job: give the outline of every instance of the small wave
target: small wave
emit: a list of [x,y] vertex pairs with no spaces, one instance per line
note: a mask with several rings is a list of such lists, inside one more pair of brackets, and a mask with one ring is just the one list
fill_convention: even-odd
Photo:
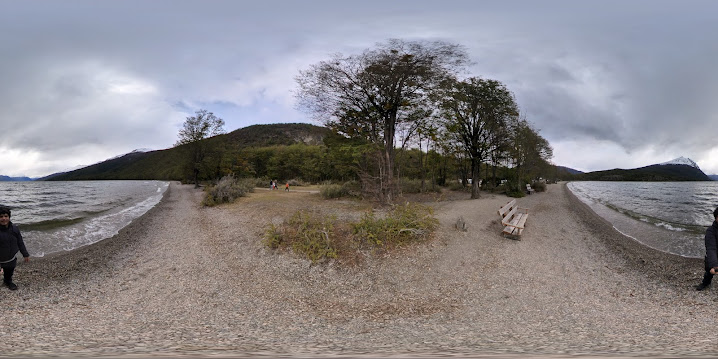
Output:
[[58,219],[48,220],[31,223],[22,223],[20,227],[24,230],[43,231],[51,230],[62,227],[69,226],[80,222],[85,218],[81,217],[76,218],[66,219]]
[[665,228],[666,229],[673,231],[675,231],[682,232],[687,230],[684,228],[679,227],[671,225],[671,224],[663,222],[659,222],[654,224],[656,225],[656,226]]

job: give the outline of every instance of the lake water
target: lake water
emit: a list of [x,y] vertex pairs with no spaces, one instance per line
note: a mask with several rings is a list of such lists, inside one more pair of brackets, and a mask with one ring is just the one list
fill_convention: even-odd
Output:
[[170,183],[161,181],[71,181],[67,182],[41,181],[39,182],[0,182],[0,204],[10,207],[12,211],[11,221],[20,227],[26,245],[31,256],[43,256],[50,253],[70,250],[102,240],[113,236],[132,221],[145,213],[160,201]]
[[618,231],[648,246],[666,252],[688,257],[702,258],[705,254],[704,239],[705,230],[713,221],[712,213],[718,205],[718,181],[714,182],[570,182],[567,187],[581,200],[602,217],[610,222]]

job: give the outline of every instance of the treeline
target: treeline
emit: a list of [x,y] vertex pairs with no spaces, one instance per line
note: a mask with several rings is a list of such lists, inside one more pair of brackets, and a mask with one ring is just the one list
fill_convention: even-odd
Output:
[[[327,182],[363,181],[360,173],[372,165],[371,144],[327,131],[319,144],[296,143],[289,145],[276,145],[266,146],[256,143],[251,147],[237,146],[223,136],[218,136],[206,140],[206,155],[198,172],[200,181],[214,181],[227,175],[232,175],[238,178],[274,179],[285,182],[313,184]],[[443,153],[438,147],[427,150],[418,146],[410,148],[399,148],[396,153],[397,163],[397,179],[417,181],[420,191],[436,191],[442,186],[463,187],[471,176],[471,160],[460,151]],[[482,178],[484,188],[496,187],[504,178],[513,182],[518,176],[518,170],[499,163],[482,163]],[[526,179],[542,177],[553,178],[557,175],[555,167],[543,161],[526,161],[521,173]],[[272,132],[289,125],[276,124],[274,125],[262,125],[261,128]],[[194,172],[186,165],[183,180],[190,181]],[[302,137],[302,133],[294,133],[293,137]],[[189,158],[189,153],[185,151],[185,158]]]

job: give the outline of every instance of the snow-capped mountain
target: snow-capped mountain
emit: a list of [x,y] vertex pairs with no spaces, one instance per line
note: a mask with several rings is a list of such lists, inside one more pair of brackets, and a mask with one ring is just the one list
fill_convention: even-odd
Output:
[[628,170],[618,169],[590,172],[580,176],[582,180],[613,181],[707,181],[711,180],[698,166],[695,162],[688,158],[680,157],[673,160],[666,162]]
[[689,158],[687,158],[682,156],[680,157],[667,162],[661,163],[658,165],[687,165],[693,167],[697,169],[701,168],[693,161]]

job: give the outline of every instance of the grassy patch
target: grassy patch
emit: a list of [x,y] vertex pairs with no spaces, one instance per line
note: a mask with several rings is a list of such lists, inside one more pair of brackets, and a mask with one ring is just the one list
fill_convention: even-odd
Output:
[[289,249],[314,263],[336,259],[345,263],[355,263],[361,255],[362,249],[379,249],[388,250],[429,239],[438,225],[438,220],[434,218],[431,207],[410,203],[393,207],[383,216],[378,216],[372,211],[366,212],[358,223],[340,223],[335,216],[322,215],[318,212],[300,211],[295,212],[290,219],[280,226],[270,224],[265,232],[264,243],[268,248],[276,250]]
[[432,208],[424,205],[413,203],[408,203],[404,205],[396,205],[383,217],[378,217],[372,212],[365,213],[360,222],[351,225],[354,235],[358,240],[366,242],[374,246],[383,247],[395,247],[422,240],[428,237],[438,225],[438,220],[433,217],[433,212]]

